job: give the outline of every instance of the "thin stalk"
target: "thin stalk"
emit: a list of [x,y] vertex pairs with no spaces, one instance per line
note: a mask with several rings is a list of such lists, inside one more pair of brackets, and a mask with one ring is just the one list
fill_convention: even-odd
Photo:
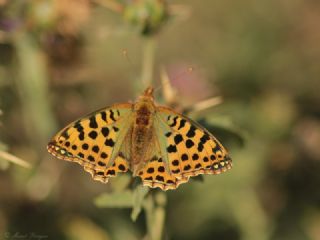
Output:
[[141,80],[144,87],[148,87],[152,85],[153,79],[154,62],[155,58],[155,52],[156,42],[154,38],[155,37],[147,37],[145,40],[143,51],[142,69]]
[[4,159],[10,162],[18,165],[25,168],[31,168],[31,167],[30,163],[27,162],[9,153],[2,151],[0,151],[0,158]]
[[144,209],[145,209],[147,225],[147,235],[146,239],[151,240],[161,240],[162,238],[164,227],[165,217],[166,195],[166,194],[162,192],[158,192],[155,194],[150,194],[145,200]]

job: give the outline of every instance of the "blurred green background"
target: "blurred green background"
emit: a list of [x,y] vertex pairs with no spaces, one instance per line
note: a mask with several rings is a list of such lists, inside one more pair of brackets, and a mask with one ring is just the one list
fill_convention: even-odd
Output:
[[[243,239],[247,240],[282,239],[295,240],[320,239],[320,31],[320,2],[299,0],[237,1],[163,1],[149,0],[123,1],[101,0],[0,0],[0,169],[0,239],[184,239]],[[46,144],[55,132],[74,120],[99,108],[118,102],[133,101],[145,86],[152,83],[156,88],[160,86],[160,71],[164,66],[179,96],[179,105],[187,108],[202,100],[216,96],[223,96],[223,104],[194,114],[193,118],[205,124],[230,151],[234,166],[232,170],[219,176],[205,176],[198,181],[191,180],[174,191],[160,195],[159,190],[153,190],[148,194],[160,198],[160,212],[155,208],[150,212],[160,221],[158,226],[143,210],[134,223],[130,218],[131,206],[114,206],[112,202],[115,192],[123,199],[129,176],[120,177],[105,185],[94,181],[80,166],[55,159],[46,152]],[[109,196],[102,207],[97,203],[101,196]],[[151,228],[161,231],[152,237],[149,232]],[[164,102],[159,90],[157,94],[158,102]],[[185,71],[192,66],[193,72]]]

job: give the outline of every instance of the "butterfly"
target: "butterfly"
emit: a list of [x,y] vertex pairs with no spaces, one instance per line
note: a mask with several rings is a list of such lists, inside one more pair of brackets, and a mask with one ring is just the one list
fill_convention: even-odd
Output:
[[119,173],[131,171],[133,175],[141,178],[143,185],[153,188],[158,187],[163,190],[176,189],[179,185],[188,181],[191,176],[196,176],[200,174],[218,174],[226,171],[232,167],[232,161],[227,151],[213,135],[201,126],[185,116],[176,112],[168,107],[155,105],[153,94],[153,87],[148,87],[135,103],[116,104],[96,111],[68,125],[55,135],[47,146],[48,151],[57,158],[78,163],[83,166],[85,171],[90,172],[94,180],[107,183],[110,177],[114,177]]

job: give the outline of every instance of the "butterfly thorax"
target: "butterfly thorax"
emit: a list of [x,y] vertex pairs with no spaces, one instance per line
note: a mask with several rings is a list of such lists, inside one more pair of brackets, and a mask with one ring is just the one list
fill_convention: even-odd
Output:
[[134,120],[131,138],[132,142],[131,149],[131,166],[134,173],[138,171],[142,168],[149,159],[150,158],[150,154],[148,145],[151,144],[153,135],[153,116],[155,112],[155,108],[154,102],[152,96],[144,95],[138,99],[134,106]]

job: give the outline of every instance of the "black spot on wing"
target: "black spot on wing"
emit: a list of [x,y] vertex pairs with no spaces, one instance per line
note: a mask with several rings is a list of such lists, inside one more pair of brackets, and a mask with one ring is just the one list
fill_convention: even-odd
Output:
[[84,132],[80,132],[78,137],[79,139],[79,140],[83,141],[84,139]]
[[101,166],[105,166],[107,165],[103,162],[101,161],[98,161],[98,165]]
[[180,173],[180,169],[176,169],[174,170],[170,171],[175,174]]
[[117,120],[114,118],[114,113],[111,109],[109,112],[110,112],[110,117],[109,115],[110,118],[113,122]]
[[213,153],[217,153],[216,152],[221,150],[221,149],[217,142],[215,140],[216,146],[213,148],[212,149]]
[[199,159],[199,155],[196,153],[194,153],[192,157],[193,160],[195,161]]
[[83,132],[84,128],[83,127],[79,121],[78,121],[74,124],[74,128],[80,133]]
[[173,123],[168,126],[172,127],[176,126],[177,122],[178,116],[177,116],[173,118]]
[[98,124],[97,124],[95,116],[91,116],[89,119],[89,124],[90,128],[98,128]]
[[169,145],[167,148],[168,153],[178,152],[177,151],[177,149],[175,145]]
[[107,175],[115,175],[115,170],[108,170],[107,173]]
[[100,149],[99,148],[97,145],[95,145],[92,147],[92,151],[96,153],[98,153]]
[[160,172],[164,172],[165,170],[165,168],[163,166],[159,166],[161,167],[158,167],[158,171]]
[[107,127],[103,127],[101,130],[102,133],[104,137],[107,137],[109,134],[109,129]]
[[202,152],[204,148],[204,146],[202,142],[199,142],[198,145],[197,150],[200,152]]
[[177,134],[174,138],[175,144],[177,145],[184,140],[183,139],[183,138],[181,134]]
[[124,171],[125,171],[126,168],[125,167],[123,164],[121,164],[118,166],[119,170]]
[[172,163],[173,166],[178,166],[179,165],[179,161],[177,160],[173,160]]
[[94,157],[91,155],[89,155],[88,158],[89,161],[95,161]]
[[184,170],[186,171],[191,169],[191,167],[188,163],[188,165],[184,166]]
[[180,124],[178,128],[178,130],[179,130],[185,126],[186,122],[186,120],[185,119],[181,119]]
[[105,145],[108,146],[113,147],[115,143],[112,139],[106,139],[105,141]]
[[161,176],[157,175],[156,178],[156,180],[163,182],[164,180],[165,179]]
[[210,138],[208,134],[207,133],[203,133],[205,134],[200,138],[200,142],[203,144],[205,144]]
[[189,131],[187,133],[187,137],[192,138],[197,134],[195,132],[196,128],[192,125],[191,124]]
[[188,160],[188,155],[184,153],[183,155],[182,153],[181,160],[184,161]]
[[194,142],[190,139],[189,138],[186,142],[186,146],[187,148],[191,148],[194,144]]
[[92,131],[87,135],[92,139],[96,139],[97,135],[98,136],[97,132],[93,130],[94,131]]
[[100,113],[102,121],[103,119],[106,123],[107,121],[107,116],[105,111],[103,111],[101,112]]
[[170,137],[172,134],[172,132],[168,132],[164,135],[167,137]]

